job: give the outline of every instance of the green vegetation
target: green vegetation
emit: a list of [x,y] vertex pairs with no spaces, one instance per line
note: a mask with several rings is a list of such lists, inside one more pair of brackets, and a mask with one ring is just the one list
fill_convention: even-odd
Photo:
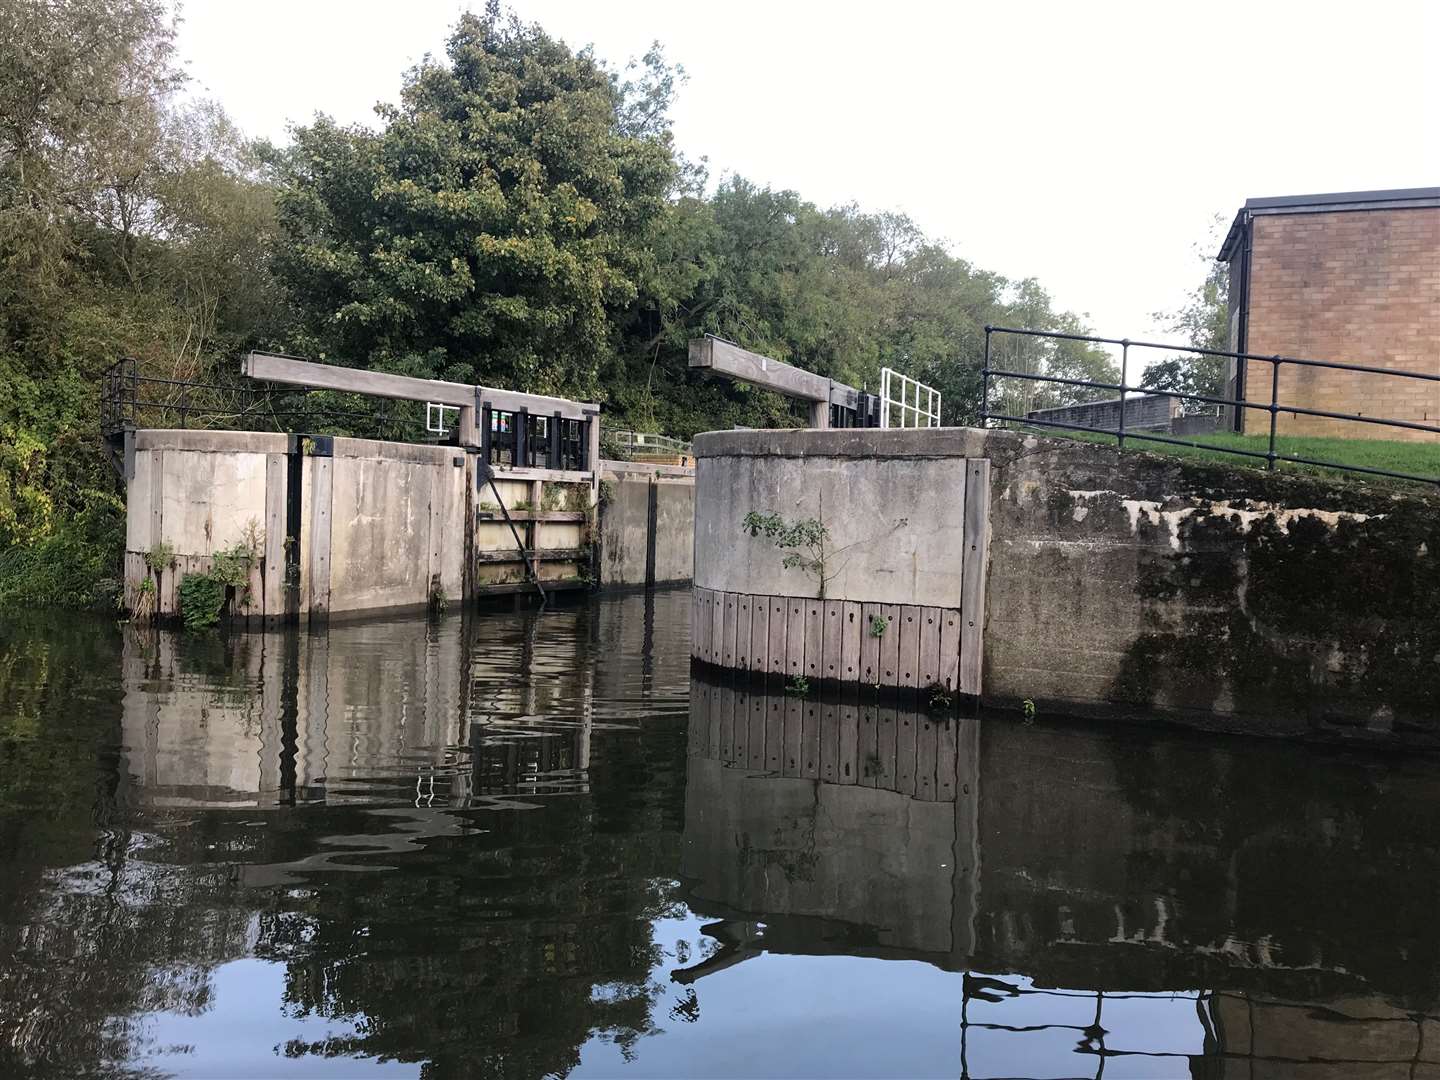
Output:
[[[111,604],[118,587],[123,540],[112,511],[121,488],[97,440],[99,375],[119,357],[133,357],[144,375],[241,387],[236,356],[258,347],[349,365],[604,400],[607,422],[688,438],[699,429],[800,424],[791,403],[775,394],[698,376],[687,368],[687,340],[708,332],[850,384],[874,387],[885,364],[939,387],[950,424],[973,417],[978,403],[981,327],[989,322],[1078,331],[1034,280],[1010,281],[961,260],[902,215],[820,206],[730,175],[717,184],[673,148],[668,109],[685,76],[657,48],[622,70],[488,4],[483,14],[462,14],[440,56],[428,57],[406,75],[399,103],[378,108],[375,126],[342,127],[323,117],[296,128],[288,147],[248,141],[215,104],[182,97],[187,80],[175,52],[175,11],[163,0],[0,0],[0,357],[0,604]],[[1024,360],[1060,373],[1113,374],[1106,356],[1069,344]],[[368,433],[328,409],[370,410],[364,398],[317,392],[310,431]],[[235,422],[233,390],[205,392],[218,425]],[[174,411],[156,407],[141,422],[174,422]]]
[[741,528],[752,537],[763,536],[786,553],[781,561],[785,569],[798,569],[815,579],[818,598],[824,599],[827,582],[835,575],[826,573],[829,531],[819,518],[803,518],[790,522],[776,514],[751,511],[745,516]]
[[803,695],[809,692],[810,686],[808,679],[802,675],[792,675],[787,680],[785,687],[785,692],[794,695]]
[[216,552],[212,557],[211,570],[205,573],[187,573],[181,579],[179,586],[180,611],[187,630],[195,631],[215,626],[229,601],[236,607],[243,606],[248,598],[250,577],[263,549],[263,534],[253,520],[247,527],[245,535],[229,547]]
[[[1440,484],[1440,445],[1413,442],[1277,435],[1276,453],[1358,467],[1383,469],[1423,477],[1432,477]],[[1264,456],[1269,448],[1268,434],[1218,432],[1191,436],[1195,445],[1183,446],[1129,438],[1127,448],[1206,461],[1220,462],[1233,467],[1266,468],[1264,460],[1223,452],[1237,449]],[[1353,484],[1409,487],[1418,486],[1408,481],[1280,460],[1276,469]],[[1062,431],[1029,426],[1032,433],[1114,445],[1117,439],[1112,434]]]
[[877,638],[882,637],[888,629],[889,623],[889,619],[883,616],[876,615],[871,617],[870,623],[868,629],[870,636]]

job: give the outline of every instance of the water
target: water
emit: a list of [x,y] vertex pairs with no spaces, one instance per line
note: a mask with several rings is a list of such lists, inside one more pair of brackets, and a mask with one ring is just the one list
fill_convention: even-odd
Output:
[[571,610],[335,625],[326,633],[195,639],[61,616],[0,623],[0,1076],[542,1076],[1407,1077],[1440,1075],[1440,761],[997,717],[949,720],[691,680],[685,592],[599,600]]

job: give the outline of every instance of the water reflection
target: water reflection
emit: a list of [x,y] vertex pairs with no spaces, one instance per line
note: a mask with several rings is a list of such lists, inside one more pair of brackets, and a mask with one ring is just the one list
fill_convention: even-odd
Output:
[[1435,837],[1440,780],[1433,763],[1357,757],[1262,743],[1209,741],[965,718],[940,721],[921,712],[842,701],[804,701],[750,686],[697,684],[693,691],[683,867],[690,909],[716,920],[704,928],[719,950],[673,975],[687,985],[760,956],[869,956],[919,961],[960,974],[955,999],[960,1074],[971,1076],[1340,1076],[1440,1074],[1435,912],[1440,893]]
[[855,1076],[1440,1076],[1438,762],[1118,729],[933,716],[898,706],[793,697],[777,688],[690,680],[684,592],[601,600],[569,610],[331,626],[329,632],[200,639],[64,619],[0,626],[0,1075]]

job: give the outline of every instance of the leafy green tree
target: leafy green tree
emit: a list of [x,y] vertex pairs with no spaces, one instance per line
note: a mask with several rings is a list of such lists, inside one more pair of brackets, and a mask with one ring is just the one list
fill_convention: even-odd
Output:
[[[1206,274],[1201,284],[1189,292],[1183,305],[1172,311],[1155,313],[1168,331],[1195,348],[1223,351],[1229,349],[1229,265],[1215,261],[1213,255],[1226,224],[1223,215],[1216,215],[1206,242],[1196,245],[1196,253],[1206,266]],[[1228,358],[1189,353],[1169,357],[1148,367],[1142,382],[1146,389],[1224,397],[1229,365]],[[1187,403],[1186,408],[1190,413],[1206,407],[1203,403]]]
[[595,395],[604,361],[614,348],[613,317],[636,300],[654,229],[676,174],[663,107],[668,91],[659,55],[651,53],[652,78],[622,82],[587,52],[576,53],[538,28],[502,14],[493,0],[483,17],[464,14],[449,39],[444,60],[427,59],[409,74],[398,106],[380,107],[381,129],[341,128],[325,117],[295,131],[293,148],[272,155],[281,224],[287,237],[278,268],[309,317],[310,349],[341,362],[387,367],[532,391]]

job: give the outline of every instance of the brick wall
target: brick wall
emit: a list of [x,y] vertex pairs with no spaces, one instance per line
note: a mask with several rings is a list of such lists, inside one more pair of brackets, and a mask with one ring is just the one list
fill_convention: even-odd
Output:
[[[1440,207],[1259,215],[1253,219],[1248,352],[1287,355],[1440,374]],[[1281,366],[1279,403],[1324,410],[1440,424],[1440,384],[1384,376]],[[1278,428],[1282,433],[1367,438],[1440,441],[1440,435],[1281,413]],[[1271,364],[1251,360],[1246,373],[1248,401],[1270,402]],[[1247,431],[1269,430],[1267,414],[1248,409]]]

